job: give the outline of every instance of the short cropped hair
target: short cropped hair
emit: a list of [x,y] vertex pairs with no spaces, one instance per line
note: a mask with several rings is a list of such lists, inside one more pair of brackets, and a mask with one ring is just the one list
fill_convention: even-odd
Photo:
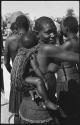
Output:
[[77,34],[78,30],[78,22],[76,18],[72,16],[67,16],[69,17],[64,18],[63,23],[63,25],[67,27],[68,29],[69,27],[69,31],[72,33],[73,33]]
[[27,32],[29,30],[30,22],[28,18],[24,15],[21,15],[16,18],[16,22],[17,28],[22,28],[26,30]]
[[55,24],[51,18],[44,16],[41,17],[36,20],[35,19],[35,24],[34,29],[35,31],[40,32],[43,28],[43,24],[47,23],[51,23],[54,28],[54,33],[56,34],[57,33],[57,29]]

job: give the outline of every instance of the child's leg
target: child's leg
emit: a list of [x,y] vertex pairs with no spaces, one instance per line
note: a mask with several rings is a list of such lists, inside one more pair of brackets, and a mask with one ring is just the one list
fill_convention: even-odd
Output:
[[[48,100],[46,87],[45,86],[41,79],[37,77],[28,77],[24,80],[27,80],[25,81],[31,84],[36,85],[38,92],[40,95],[41,96],[46,100]],[[45,93],[46,93],[46,94],[45,95]]]
[[43,98],[45,101],[45,103],[46,107],[51,108],[49,109],[56,110],[57,109],[57,105],[54,104],[50,101],[49,101],[46,88],[44,84],[40,78],[36,77],[27,77],[25,80],[26,82],[36,85],[38,92]]

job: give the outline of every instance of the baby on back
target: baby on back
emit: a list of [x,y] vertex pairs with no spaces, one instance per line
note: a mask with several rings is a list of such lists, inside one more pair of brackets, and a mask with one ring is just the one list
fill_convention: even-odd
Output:
[[23,37],[21,38],[19,47],[23,47],[29,49],[36,45],[37,45],[37,40],[34,32],[33,31],[29,31],[25,34],[21,36]]

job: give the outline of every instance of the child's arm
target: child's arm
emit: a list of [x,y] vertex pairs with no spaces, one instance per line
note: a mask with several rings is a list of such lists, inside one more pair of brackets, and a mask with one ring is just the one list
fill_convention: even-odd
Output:
[[44,54],[46,57],[55,58],[59,59],[61,62],[64,61],[68,61],[74,63],[79,63],[79,58],[80,54],[78,53],[76,53],[72,51],[68,51],[63,49],[59,46],[56,46],[48,45],[44,47]]

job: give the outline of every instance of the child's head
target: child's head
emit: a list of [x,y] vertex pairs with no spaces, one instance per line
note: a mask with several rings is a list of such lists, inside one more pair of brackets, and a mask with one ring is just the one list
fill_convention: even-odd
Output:
[[36,31],[37,35],[38,38],[45,43],[54,42],[55,40],[56,35],[57,33],[57,29],[55,25],[55,24],[51,18],[43,16],[43,17],[38,18],[35,22],[35,25],[34,30]]
[[76,18],[72,16],[67,16],[69,17],[64,18],[62,24],[62,30],[64,35],[67,36],[67,33],[72,33],[77,34],[78,30],[78,22]]
[[17,29],[20,30],[18,29],[23,29],[27,32],[29,29],[30,23],[28,18],[24,15],[21,15],[17,17],[16,20]]
[[34,32],[30,31],[27,32],[27,33],[23,35],[20,41],[21,42],[21,46],[29,49],[30,48],[31,48],[37,44],[36,34],[35,36]]

